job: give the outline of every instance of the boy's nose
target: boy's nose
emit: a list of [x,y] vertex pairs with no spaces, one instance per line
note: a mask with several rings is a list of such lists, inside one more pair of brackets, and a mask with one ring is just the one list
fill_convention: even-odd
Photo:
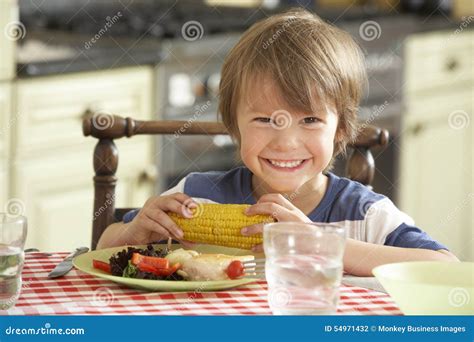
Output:
[[291,132],[293,131],[289,128],[276,132],[272,140],[272,146],[271,144],[272,149],[279,151],[286,151],[293,150],[297,148],[299,143],[299,139],[296,132]]

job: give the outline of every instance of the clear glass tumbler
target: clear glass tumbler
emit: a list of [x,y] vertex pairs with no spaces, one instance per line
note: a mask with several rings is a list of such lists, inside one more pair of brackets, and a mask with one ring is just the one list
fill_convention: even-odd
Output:
[[24,249],[27,233],[27,221],[26,217],[19,215],[11,215],[0,212],[0,310],[5,310],[13,307],[20,295],[22,284],[21,274],[24,262]]
[[339,291],[343,270],[343,257],[345,245],[345,229],[337,224],[319,223],[280,222],[264,224],[263,242],[266,259],[265,271],[269,289],[268,296],[269,305],[274,315],[326,315],[335,314],[339,298]]

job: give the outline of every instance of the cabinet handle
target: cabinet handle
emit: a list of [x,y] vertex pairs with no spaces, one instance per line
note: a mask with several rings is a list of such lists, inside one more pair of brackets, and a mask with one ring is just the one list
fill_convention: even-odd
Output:
[[425,126],[424,125],[420,123],[416,123],[411,129],[411,133],[416,136],[417,135],[419,135],[425,128]]
[[452,72],[458,69],[459,64],[457,60],[453,58],[450,58],[446,63],[445,67],[447,71]]
[[154,183],[157,181],[158,177],[158,171],[156,166],[154,165],[150,165],[141,171],[138,177],[138,181],[140,184],[145,183]]

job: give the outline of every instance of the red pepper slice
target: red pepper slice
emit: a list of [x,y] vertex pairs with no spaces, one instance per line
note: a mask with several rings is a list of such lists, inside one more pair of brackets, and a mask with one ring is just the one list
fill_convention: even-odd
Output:
[[158,273],[158,269],[148,264],[144,263],[140,263],[136,265],[139,270],[145,272],[151,273],[157,275],[161,275],[159,274]]
[[133,264],[137,266],[140,264],[146,264],[158,269],[165,269],[169,268],[169,260],[165,258],[164,258],[145,256],[138,253],[133,253],[132,258],[131,260]]
[[181,264],[179,263],[177,263],[168,268],[160,270],[161,271],[163,276],[168,276],[174,273],[181,268]]
[[111,268],[109,263],[98,260],[93,259],[93,268],[98,269],[110,274],[111,272]]
[[176,272],[181,266],[179,263],[177,263],[170,267],[165,269],[161,268],[161,269],[153,267],[153,266],[146,263],[138,263],[137,268],[141,271],[146,272],[154,274],[158,276],[168,276]]

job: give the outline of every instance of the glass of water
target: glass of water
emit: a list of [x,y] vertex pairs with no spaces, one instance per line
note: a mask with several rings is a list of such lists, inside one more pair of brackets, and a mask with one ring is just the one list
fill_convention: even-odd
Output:
[[266,259],[265,272],[268,285],[268,300],[270,308],[275,315],[328,315],[335,314],[339,298],[339,291],[343,270],[343,258],[345,243],[345,229],[335,224],[320,223],[278,222],[264,225],[263,238],[263,243]]
[[20,295],[22,284],[21,273],[24,262],[24,245],[26,240],[27,230],[27,222],[26,217],[19,215],[12,215],[4,213],[0,213],[0,310],[5,310],[13,306],[16,302]]

